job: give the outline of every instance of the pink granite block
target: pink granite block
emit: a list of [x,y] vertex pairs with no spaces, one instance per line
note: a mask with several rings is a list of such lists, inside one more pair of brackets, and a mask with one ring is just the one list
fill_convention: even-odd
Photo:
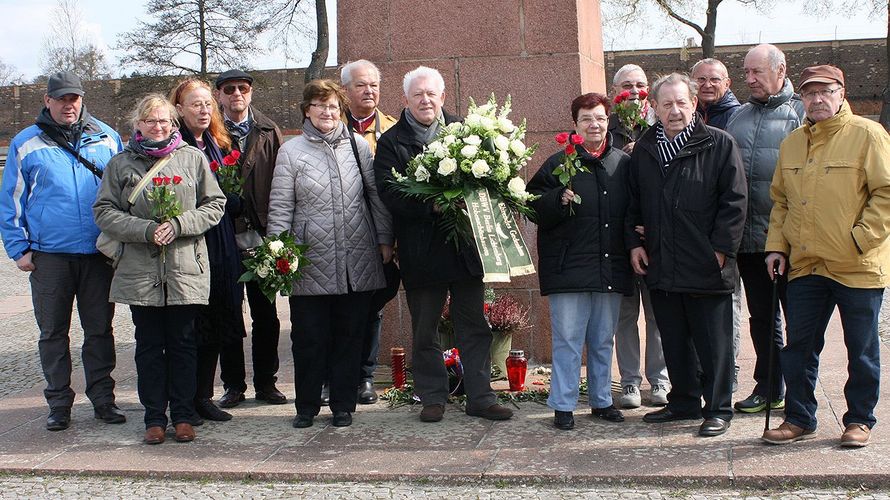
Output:
[[523,2],[524,12],[524,37],[526,52],[530,54],[553,54],[578,52],[579,41],[578,37],[579,21],[576,4],[595,3],[589,0],[578,2],[571,2],[563,0],[537,0],[530,2]]
[[392,38],[399,35],[393,32],[391,13],[392,0],[382,0],[372,3],[356,0],[339,0],[337,7],[337,23],[338,41],[337,52],[340,66],[350,60],[367,59],[374,62],[391,60],[390,42]]

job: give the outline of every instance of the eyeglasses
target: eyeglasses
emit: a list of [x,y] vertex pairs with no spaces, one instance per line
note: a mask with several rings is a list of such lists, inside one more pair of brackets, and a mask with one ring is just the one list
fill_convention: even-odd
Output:
[[713,86],[717,86],[727,79],[723,77],[716,77],[708,78],[700,77],[696,78],[696,82],[701,86],[706,85],[704,84],[709,83]]
[[637,83],[630,82],[626,82],[621,84],[621,88],[625,90],[631,90],[635,88],[638,89],[644,89],[648,87],[648,83],[644,82],[635,82]]
[[804,92],[800,94],[803,99],[814,99],[817,95],[823,99],[827,99],[834,94],[839,91],[845,87],[839,87],[834,89],[823,89],[823,90]]
[[197,111],[204,109],[212,110],[214,105],[214,101],[206,101],[204,102],[195,102],[189,105],[192,110]]
[[163,128],[167,127],[172,124],[172,120],[166,119],[162,119],[158,120],[154,119],[142,119],[141,122],[145,124],[151,128],[156,127],[154,126],[159,125]]
[[330,113],[339,113],[340,109],[339,105],[328,105],[312,103],[311,102],[310,106],[322,111],[326,111]]
[[579,125],[586,126],[591,124],[595,122],[601,124],[608,124],[608,116],[601,116],[599,117],[586,117],[580,118],[577,122]]
[[251,90],[251,86],[247,84],[239,84],[237,85],[229,85],[223,86],[222,90],[224,94],[229,95],[233,95],[237,89],[242,95],[248,94]]

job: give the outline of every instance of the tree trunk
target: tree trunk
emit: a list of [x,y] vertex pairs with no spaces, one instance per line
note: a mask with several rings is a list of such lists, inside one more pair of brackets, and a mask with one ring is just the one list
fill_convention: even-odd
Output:
[[198,0],[199,32],[200,69],[200,79],[207,80],[208,63],[207,44],[206,31],[205,8],[206,8],[204,0]]
[[326,60],[328,56],[329,46],[329,35],[325,0],[315,0],[317,28],[317,45],[316,49],[312,54],[311,61],[305,72],[305,82],[307,83],[312,80],[322,78]]
[[706,15],[706,23],[702,35],[702,50],[703,58],[710,58],[714,57],[715,49],[715,38],[717,22],[717,10],[719,5],[722,0],[709,0]]
[[890,131],[890,72],[887,68],[887,64],[890,64],[890,0],[888,0],[888,27],[886,51],[887,60],[885,66],[885,87],[883,91],[883,99],[882,108],[879,121],[889,133]]

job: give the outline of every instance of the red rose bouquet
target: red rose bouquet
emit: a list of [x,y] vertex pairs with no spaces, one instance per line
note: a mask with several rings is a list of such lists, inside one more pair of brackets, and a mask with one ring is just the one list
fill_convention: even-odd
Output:
[[[565,155],[562,164],[553,170],[553,175],[557,177],[561,184],[571,191],[573,177],[580,172],[589,172],[587,168],[582,165],[578,157],[576,146],[583,144],[584,140],[582,136],[572,133],[564,132],[556,135],[555,140],[560,146],[564,146]],[[581,197],[576,192],[572,201],[573,204],[581,204]],[[574,210],[570,203],[569,209],[570,215],[574,215]]]
[[220,187],[225,193],[229,193],[241,195],[243,191],[243,180],[240,175],[240,168],[239,161],[241,154],[238,150],[232,150],[229,154],[224,157],[222,166],[215,160],[210,163],[210,168],[217,176]]
[[631,98],[631,93],[626,90],[613,97],[613,110],[618,117],[621,125],[625,128],[629,135],[633,136],[633,129],[638,126],[643,130],[647,129],[649,125],[644,116],[644,102],[649,94],[644,90],[639,91],[637,98]]
[[276,295],[289,296],[292,292],[293,282],[302,276],[301,270],[309,262],[304,253],[309,246],[297,244],[294,238],[289,232],[285,231],[279,235],[272,235],[264,238],[262,245],[247,251],[248,257],[243,261],[246,271],[239,279],[240,282],[255,281],[269,301],[274,303]]
[[[157,222],[163,223],[169,221],[183,212],[180,201],[177,198],[173,186],[179,185],[183,179],[175,174],[172,178],[168,176],[157,176],[152,179],[152,187],[147,194],[147,198],[150,203],[151,215]],[[166,262],[166,245],[161,245],[161,255],[162,261]]]

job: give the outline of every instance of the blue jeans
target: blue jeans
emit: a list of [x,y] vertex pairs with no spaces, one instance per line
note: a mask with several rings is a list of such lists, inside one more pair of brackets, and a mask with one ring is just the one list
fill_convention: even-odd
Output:
[[825,344],[825,331],[835,306],[839,308],[848,360],[848,378],[844,388],[847,410],[843,417],[843,424],[860,423],[872,427],[876,422],[874,411],[879,395],[880,369],[880,345],[877,326],[884,288],[870,289],[850,288],[826,277],[811,275],[791,280],[787,286],[787,342],[780,359],[786,385],[786,421],[806,429],[817,428],[815,391],[818,374],[819,356]]
[[579,293],[557,293],[548,296],[551,311],[552,335],[552,365],[551,388],[547,406],[559,411],[573,411],[577,404],[579,392],[579,377],[582,349],[587,345],[587,374],[589,401],[591,408],[603,408],[612,405],[611,386],[611,367],[614,332],[617,325],[621,295],[616,293],[583,292]]

